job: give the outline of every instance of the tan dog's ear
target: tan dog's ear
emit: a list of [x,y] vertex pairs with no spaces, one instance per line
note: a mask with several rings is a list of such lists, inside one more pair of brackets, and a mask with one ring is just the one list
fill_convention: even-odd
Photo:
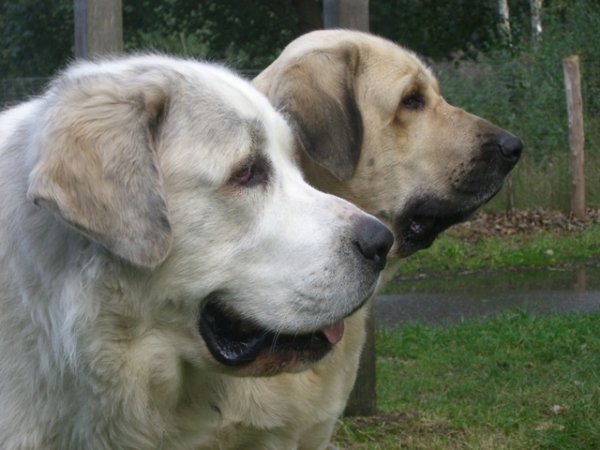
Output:
[[118,256],[139,266],[151,268],[162,262],[169,252],[172,244],[172,234],[162,178],[155,147],[156,134],[165,113],[167,97],[166,87],[155,83],[144,84],[139,80],[122,79],[101,74],[64,82],[56,91],[42,123],[35,144],[38,160],[29,178],[28,197],[38,205],[48,209],[69,225]]
[[359,64],[359,49],[349,45],[338,51],[314,51],[299,58],[285,68],[283,73],[277,75],[267,95],[273,104],[286,115],[294,127],[307,154],[319,164],[327,169],[341,181],[348,181],[353,175],[359,160],[363,137],[363,124],[361,114],[355,96],[354,86]]

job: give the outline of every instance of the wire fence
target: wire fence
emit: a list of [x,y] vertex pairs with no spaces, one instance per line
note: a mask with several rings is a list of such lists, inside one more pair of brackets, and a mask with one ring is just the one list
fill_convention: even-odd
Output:
[[[48,85],[50,78],[44,77],[30,77],[28,78],[16,78],[0,79],[0,107],[6,107],[26,100],[34,96],[41,94]],[[586,111],[590,114],[596,116],[600,116],[600,62],[583,62],[581,66],[582,82],[582,94]],[[513,89],[517,83],[513,80],[509,81],[501,74],[497,73],[493,76],[507,86],[513,85]],[[240,73],[247,78],[250,79],[257,75],[261,71],[257,69],[255,70],[244,70]],[[554,77],[558,75],[562,77],[561,73],[549,74]],[[560,72],[561,69],[557,66],[556,71]],[[564,91],[558,94],[564,96]]]
[[600,62],[588,62],[583,63],[581,66],[582,88],[582,96],[584,100],[584,106],[588,114],[592,115],[596,117],[600,117]]
[[[0,107],[6,107],[26,100],[34,96],[42,93],[50,80],[50,78],[44,77],[30,77],[28,78],[18,78],[0,79]],[[581,68],[582,78],[582,93],[584,100],[584,106],[587,113],[596,116],[600,116],[600,62],[588,62],[582,62]],[[513,92],[519,83],[514,80],[507,80],[499,70],[497,73],[492,74],[493,78],[505,86],[513,86]],[[261,71],[257,70],[245,70],[241,71],[242,75],[249,79],[257,75]],[[556,73],[548,74],[554,78],[561,78],[562,83],[562,72],[560,67],[556,67]],[[564,97],[564,92],[561,91],[557,94]],[[521,87],[527,87],[525,83],[521,83]],[[446,86],[443,86],[444,90],[448,90]],[[440,70],[445,70],[442,65]]]
[[28,99],[43,92],[49,82],[49,78],[41,77],[35,77],[33,78],[22,78],[0,79],[0,84],[1,88],[0,93],[0,107],[10,106]]
[[[439,78],[442,92],[448,101],[497,124],[521,138],[524,144],[524,154],[512,174],[514,207],[522,209],[542,208],[570,211],[569,150],[569,126],[563,70],[561,62],[551,58],[536,60],[521,58],[500,63],[486,60],[439,64],[433,67]],[[592,207],[600,206],[600,62],[581,60],[580,64],[585,136],[586,205]],[[507,207],[508,192],[501,192],[486,208],[499,210]]]

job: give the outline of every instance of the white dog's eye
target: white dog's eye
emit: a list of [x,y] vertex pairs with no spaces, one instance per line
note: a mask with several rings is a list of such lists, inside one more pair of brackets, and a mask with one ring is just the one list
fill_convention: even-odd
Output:
[[415,93],[413,92],[402,99],[401,104],[404,109],[415,110],[419,110],[424,108],[425,102],[423,97],[419,92]]
[[242,185],[246,184],[251,181],[254,175],[253,165],[250,165],[236,172],[233,176],[233,180],[237,183]]
[[238,170],[232,174],[231,182],[238,186],[251,187],[259,184],[263,184],[267,181],[270,170],[270,163],[264,158],[259,156],[259,157],[253,159],[245,164]]

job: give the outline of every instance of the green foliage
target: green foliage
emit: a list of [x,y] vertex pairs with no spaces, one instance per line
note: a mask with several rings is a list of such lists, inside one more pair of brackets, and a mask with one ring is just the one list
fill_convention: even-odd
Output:
[[206,1],[176,0],[125,0],[124,5],[124,32],[126,48],[132,50],[152,48],[166,52],[199,57],[206,57],[212,60],[226,61],[238,68],[262,68],[270,63],[291,39],[297,20],[290,3],[264,0],[260,2],[241,2],[233,0]]
[[66,63],[73,55],[74,38],[73,25],[73,2],[68,0],[5,0],[0,7],[0,40],[3,44],[0,50],[0,71],[2,78],[21,77],[33,77],[48,76]]
[[453,52],[465,50],[471,53],[487,49],[496,41],[497,9],[497,0],[467,0],[442,2],[434,0],[417,1],[413,0],[371,0],[370,5],[370,27],[372,32],[397,42],[427,57],[435,59],[446,58]]
[[[239,68],[250,68],[259,69],[268,65],[300,30],[296,12],[291,3],[274,0],[263,0],[256,2],[241,2],[233,0],[212,1],[208,0],[123,0],[123,29],[125,50],[132,51],[151,49],[188,56],[205,57],[212,60],[225,61]],[[0,34],[3,44],[0,66],[3,78],[49,76],[68,62],[74,56],[73,0],[3,0],[0,11]]]

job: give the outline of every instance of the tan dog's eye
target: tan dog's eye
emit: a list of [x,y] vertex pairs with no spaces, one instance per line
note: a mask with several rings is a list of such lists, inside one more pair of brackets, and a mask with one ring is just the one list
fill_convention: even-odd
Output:
[[423,96],[419,93],[411,93],[402,99],[401,105],[404,109],[413,110],[420,110],[424,108],[425,102]]

